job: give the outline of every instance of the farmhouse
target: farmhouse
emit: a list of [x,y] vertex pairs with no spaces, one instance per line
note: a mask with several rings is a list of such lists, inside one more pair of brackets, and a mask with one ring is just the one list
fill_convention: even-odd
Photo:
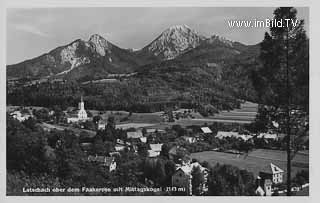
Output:
[[272,180],[272,183],[276,184],[284,182],[283,181],[283,179],[284,171],[280,168],[272,163],[271,163],[265,167],[260,171],[259,175],[262,179],[263,180],[269,179]]
[[95,162],[107,168],[109,172],[116,170],[116,164],[115,159],[114,157],[98,156],[97,155],[95,156],[89,155],[88,157],[88,161],[91,162]]

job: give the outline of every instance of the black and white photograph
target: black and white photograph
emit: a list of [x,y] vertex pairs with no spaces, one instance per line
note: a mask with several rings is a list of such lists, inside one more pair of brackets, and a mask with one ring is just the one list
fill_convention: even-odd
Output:
[[5,70],[6,74],[6,127],[5,138],[6,166],[5,170],[6,196],[260,196],[309,196],[309,44],[310,36],[309,7],[195,7],[78,7],[6,8]]

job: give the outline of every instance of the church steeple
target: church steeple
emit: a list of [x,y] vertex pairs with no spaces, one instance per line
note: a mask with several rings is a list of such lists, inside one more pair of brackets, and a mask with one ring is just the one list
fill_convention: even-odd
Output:
[[83,95],[82,97],[81,95],[81,100],[79,104],[79,110],[85,110],[84,107]]
[[87,114],[85,110],[84,105],[83,96],[81,96],[81,102],[80,100],[79,105],[78,118],[79,120],[83,120],[87,119]]

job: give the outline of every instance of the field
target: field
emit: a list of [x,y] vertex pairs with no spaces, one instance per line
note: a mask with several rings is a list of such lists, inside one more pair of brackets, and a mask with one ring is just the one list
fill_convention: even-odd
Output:
[[[257,112],[258,105],[250,102],[246,102],[242,104],[240,108],[229,111],[222,111],[217,114],[213,116],[205,117],[202,116],[197,112],[192,111],[191,114],[193,118],[181,118],[172,122],[165,122],[162,116],[165,112],[143,113],[132,113],[130,116],[128,111],[106,111],[101,114],[98,111],[90,110],[93,115],[101,115],[102,119],[106,121],[109,116],[114,116],[117,126],[117,127],[125,129],[131,127],[139,128],[146,127],[146,128],[151,127],[157,129],[162,129],[169,128],[173,125],[179,125],[183,127],[194,125],[204,125],[205,123],[210,124],[214,122],[235,123],[249,123],[253,122],[256,116]],[[179,109],[174,112],[182,112],[189,109]]]
[[[239,155],[221,152],[209,151],[194,153],[191,154],[191,157],[199,160],[200,161],[206,161],[213,166],[217,163],[233,165],[242,169],[245,169],[251,172],[256,176],[258,175],[260,170],[270,163],[272,163],[278,166],[286,172],[286,152],[277,150],[256,149],[246,155]],[[297,153],[292,162],[292,176],[294,177],[297,172],[301,170],[309,170],[309,154],[307,150],[302,153]]]

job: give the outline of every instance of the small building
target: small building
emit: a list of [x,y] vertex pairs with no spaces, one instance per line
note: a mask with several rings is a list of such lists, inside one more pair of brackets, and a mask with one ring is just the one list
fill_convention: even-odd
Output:
[[124,151],[126,147],[126,146],[118,144],[115,145],[115,149],[117,152]]
[[266,139],[273,140],[277,140],[278,139],[278,135],[274,133],[260,133],[257,137],[257,138]]
[[218,131],[216,137],[216,138],[220,139],[229,138],[227,137],[232,138],[232,137],[235,138],[239,138],[245,141],[249,141],[248,140],[254,137],[252,135],[242,134],[237,133],[239,132],[235,132],[229,131],[231,132],[222,131]]
[[143,137],[142,131],[134,131],[132,132],[127,132],[127,139],[141,139],[139,138]]
[[189,143],[195,143],[197,140],[195,137],[187,136],[182,136],[183,139]]
[[106,123],[100,120],[98,123],[97,128],[99,130],[105,130],[106,128]]
[[283,179],[284,171],[280,168],[272,163],[270,163],[270,164],[263,168],[259,173],[259,175],[262,179],[263,180],[269,179],[272,180],[272,183],[276,184],[284,182],[283,181]]
[[187,195],[192,195],[192,181],[191,168],[189,167],[178,167],[175,172],[172,176],[172,187],[186,188],[184,189],[187,191],[185,191]]
[[208,127],[201,127],[201,131],[205,134],[211,134],[212,132],[210,128]]
[[162,150],[162,145],[164,144],[150,144],[149,147],[150,145],[150,150],[148,150],[149,157],[155,157],[159,156]]
[[147,137],[140,137],[140,141],[143,143],[146,143],[147,141]]
[[272,181],[269,179],[263,179],[259,176],[257,176],[257,189],[255,190],[255,194],[259,196],[271,196],[272,194]]
[[94,162],[100,164],[108,169],[109,172],[115,171],[116,169],[116,165],[115,158],[113,157],[100,156],[96,155],[96,156],[89,155],[88,157],[88,161],[90,162]]
[[19,111],[15,111],[11,113],[10,114],[13,118],[19,120],[17,121],[22,122],[32,117],[32,115],[28,114],[23,114]]
[[172,176],[172,186],[175,187],[185,188],[185,190],[186,194],[191,195],[192,195],[192,172],[195,167],[199,167],[200,170],[204,177],[204,181],[200,187],[201,188],[201,192],[203,192],[207,191],[207,185],[208,173],[208,169],[204,167],[203,167],[197,162],[195,162],[190,164],[191,163],[181,165],[177,165],[176,171],[175,172]]

